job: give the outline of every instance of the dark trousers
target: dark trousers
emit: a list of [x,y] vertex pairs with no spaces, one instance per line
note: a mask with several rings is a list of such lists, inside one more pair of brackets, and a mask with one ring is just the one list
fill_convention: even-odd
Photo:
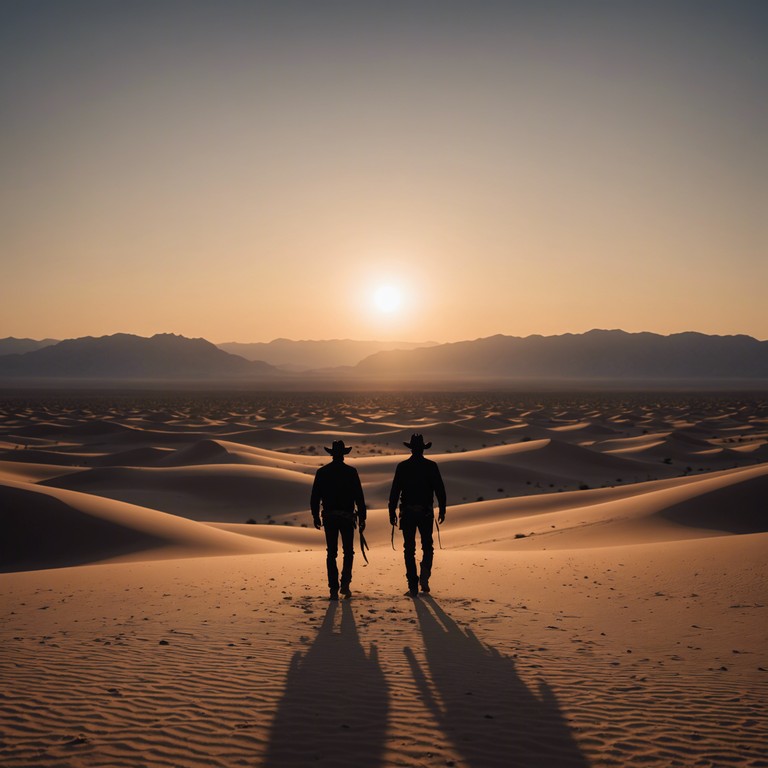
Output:
[[353,521],[331,515],[323,517],[323,525],[325,533],[327,546],[327,564],[328,584],[330,591],[339,591],[339,574],[336,560],[338,553],[338,542],[339,534],[341,535],[343,551],[343,558],[341,578],[341,588],[346,587],[350,584],[352,577],[352,569],[354,553],[354,536],[355,526]]
[[[403,515],[400,521],[400,527],[403,534],[405,567],[409,588],[416,588],[420,580],[424,582],[428,581],[431,574],[433,559],[433,516],[420,515],[411,517]],[[420,565],[420,574],[417,570],[415,558],[416,536],[418,530],[421,539],[422,559]]]

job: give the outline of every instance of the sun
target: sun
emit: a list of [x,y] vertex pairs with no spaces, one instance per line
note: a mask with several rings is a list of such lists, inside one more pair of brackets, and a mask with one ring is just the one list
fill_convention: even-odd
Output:
[[373,297],[373,303],[377,310],[384,314],[390,314],[396,312],[400,307],[402,303],[402,291],[397,287],[391,284],[385,284],[377,287],[374,292]]

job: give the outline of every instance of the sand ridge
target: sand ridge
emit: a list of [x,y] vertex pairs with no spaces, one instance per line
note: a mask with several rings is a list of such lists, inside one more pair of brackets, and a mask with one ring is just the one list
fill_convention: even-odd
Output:
[[[632,396],[523,397],[515,394],[420,394],[416,396],[170,396],[9,399],[0,402],[0,561],[2,565],[0,760],[7,766],[417,766],[750,766],[768,766],[767,566],[768,402],[756,397]],[[390,479],[411,431],[424,431],[445,478],[450,505],[436,556],[432,597],[406,598],[399,533],[392,551],[386,501]],[[356,556],[352,601],[329,605],[324,588],[324,537],[311,526],[307,505],[313,474],[328,459],[322,447],[344,434],[369,499],[369,566]]]

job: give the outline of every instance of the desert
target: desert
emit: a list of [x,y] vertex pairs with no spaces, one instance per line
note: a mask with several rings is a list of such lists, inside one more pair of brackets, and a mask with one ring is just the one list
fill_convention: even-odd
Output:
[[19,768],[768,768],[768,376],[766,120],[768,10],[766,0],[646,2],[485,0],[355,2],[208,0],[4,0],[0,13],[0,767]]
[[[290,393],[30,393],[7,394],[0,404],[0,496],[2,500],[2,762],[9,766],[306,766],[625,766],[768,766],[766,571],[768,472],[768,401],[760,394]],[[449,504],[429,595],[407,598],[399,531],[392,542],[386,506],[392,476],[412,432],[424,433],[445,481]],[[324,541],[308,514],[314,472],[329,460],[323,449],[338,438],[354,448],[346,460],[359,471],[369,509],[367,566],[357,549],[350,600],[329,603],[324,581]]]

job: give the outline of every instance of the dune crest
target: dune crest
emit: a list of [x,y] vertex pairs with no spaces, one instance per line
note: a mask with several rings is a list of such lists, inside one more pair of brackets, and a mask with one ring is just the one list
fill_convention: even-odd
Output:
[[[0,672],[4,685],[0,724],[0,761],[9,768],[89,766],[340,766],[573,766],[758,766],[768,762],[768,659],[766,638],[768,518],[768,402],[763,396],[434,394],[330,396],[177,394],[85,398],[18,395],[0,401],[0,583],[4,598],[0,637]],[[394,467],[409,454],[403,443],[413,431],[424,432],[447,485],[449,505],[427,597],[406,598],[401,534],[391,529],[386,505]],[[368,503],[369,565],[356,556],[350,602],[327,602],[324,533],[312,527],[308,506],[314,472],[329,460],[323,448],[342,435],[353,449],[347,460],[359,470]]]

